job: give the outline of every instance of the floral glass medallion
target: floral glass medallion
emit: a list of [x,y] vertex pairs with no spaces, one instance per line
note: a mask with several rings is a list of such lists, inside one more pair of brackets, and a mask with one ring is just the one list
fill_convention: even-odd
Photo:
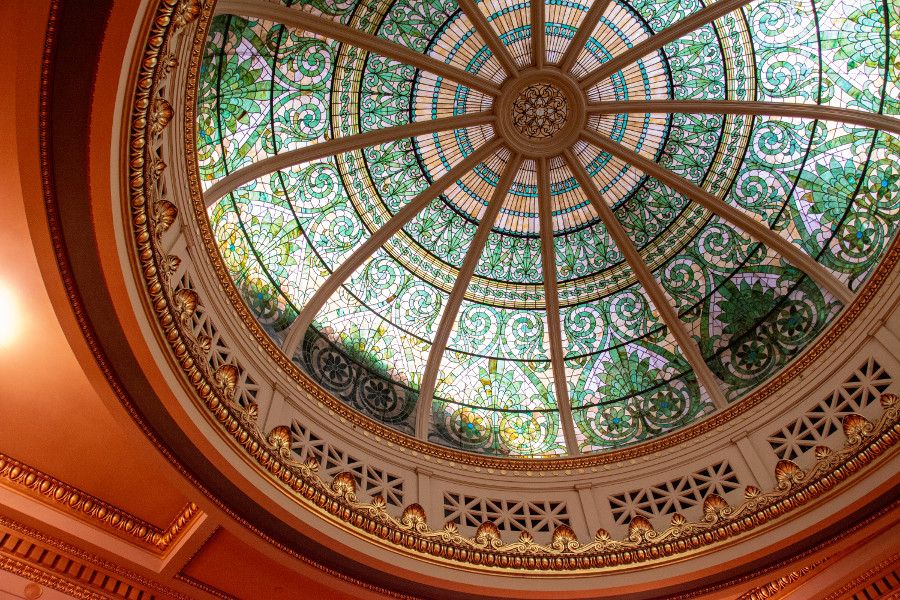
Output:
[[552,137],[565,125],[568,113],[568,107],[564,94],[551,84],[537,83],[529,86],[520,93],[513,105],[514,112],[513,121],[515,125],[523,135],[537,139]]

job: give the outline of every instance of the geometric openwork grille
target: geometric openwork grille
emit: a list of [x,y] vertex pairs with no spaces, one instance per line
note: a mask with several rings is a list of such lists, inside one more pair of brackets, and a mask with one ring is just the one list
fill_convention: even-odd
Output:
[[841,429],[841,420],[845,415],[862,410],[878,400],[880,395],[886,391],[892,382],[892,378],[874,358],[869,358],[841,385],[828,396],[815,404],[811,409],[791,423],[769,436],[768,441],[775,454],[781,459],[793,460],[822,443],[830,436]]
[[562,501],[533,501],[489,499],[448,492],[444,492],[444,519],[460,526],[477,527],[488,521],[493,523],[502,531],[552,532],[560,525],[571,525],[566,503]]
[[399,507],[403,506],[403,481],[401,477],[362,462],[345,451],[339,449],[317,436],[307,427],[294,420],[291,426],[291,448],[301,462],[312,456],[319,462],[321,473],[334,476],[342,472],[352,472],[358,488],[371,497],[382,496],[388,504]]
[[727,461],[722,461],[703,470],[647,488],[635,490],[610,496],[609,501],[616,525],[627,523],[635,516],[640,515],[648,518],[661,515],[670,515],[702,503],[708,495],[714,493],[721,496],[740,487],[737,475]]
[[[259,386],[243,367],[240,362],[234,355],[229,345],[221,336],[218,329],[209,318],[205,309],[202,305],[198,304],[196,309],[191,318],[192,331],[200,343],[209,345],[208,362],[213,372],[223,365],[231,364],[237,367],[239,375],[235,390],[235,400],[240,406],[245,407],[252,403],[256,403],[259,390]],[[195,290],[189,274],[185,269],[174,289],[175,293],[182,289]]]

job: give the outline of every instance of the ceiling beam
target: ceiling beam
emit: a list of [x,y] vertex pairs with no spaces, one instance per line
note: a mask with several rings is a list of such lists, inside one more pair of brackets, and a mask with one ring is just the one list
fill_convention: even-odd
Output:
[[216,5],[216,14],[231,14],[274,21],[283,25],[317,34],[374,53],[396,60],[400,62],[432,73],[493,96],[499,95],[500,89],[495,83],[472,74],[462,69],[383,38],[375,36],[342,24],[334,20],[315,15],[298,9],[250,0],[220,0]]
[[510,77],[518,77],[519,70],[512,56],[494,28],[488,21],[485,15],[476,4],[476,0],[458,0],[458,4],[463,13],[468,17],[477,32]]
[[412,123],[332,139],[264,158],[239,169],[225,176],[209,188],[204,194],[205,206],[210,207],[223,197],[242,186],[258,178],[278,170],[363,148],[416,136],[425,135],[447,130],[458,129],[494,123],[495,119],[493,112],[480,112],[469,114]]
[[607,136],[591,130],[584,130],[581,135],[583,139],[656,179],[734,225],[781,255],[792,264],[807,274],[820,286],[846,305],[853,301],[853,294],[843,283],[799,247],[769,228],[769,226],[662,166],[614,141]]
[[479,222],[475,233],[471,241],[444,309],[429,352],[420,387],[417,408],[416,428],[417,436],[421,439],[427,439],[431,413],[431,407],[437,381],[438,372],[452,327],[456,320],[461,305],[492,228],[500,211],[505,202],[510,187],[522,161],[521,155],[513,153],[510,157],[489,202]]
[[892,116],[851,109],[813,104],[804,104],[781,102],[761,102],[729,100],[629,100],[595,103],[588,103],[587,114],[658,113],[737,114],[814,119],[839,122],[864,127],[886,131],[900,136],[900,118]]
[[667,28],[665,28],[601,65],[593,72],[584,77],[579,83],[583,89],[588,89],[598,82],[611,76],[628,65],[661,48],[665,45],[680,38],[730,12],[747,4],[752,0],[721,0],[708,5]]
[[306,331],[325,303],[362,264],[433,200],[478,164],[486,159],[502,145],[498,138],[494,138],[473,152],[399,210],[341,263],[325,280],[303,307],[295,320],[289,326],[282,350],[288,357],[292,358]]
[[544,67],[546,60],[546,0],[531,0],[530,5],[531,32],[532,44],[532,63],[534,67],[540,69]]
[[634,244],[580,161],[576,157],[570,148],[565,151],[566,161],[610,235],[634,273],[638,281],[647,293],[665,325],[669,329],[700,384],[706,391],[716,408],[725,408],[728,403],[718,380],[712,372],[702,355],[699,348],[665,294],[663,287],[655,278]]
[[570,72],[591,35],[611,2],[611,0],[595,0],[595,1],[582,21],[577,30],[558,65],[563,72]]
[[552,216],[552,200],[548,162],[548,158],[538,158],[537,164],[539,229],[541,243],[546,315],[550,344],[550,355],[556,400],[567,451],[572,456],[580,454],[577,442],[565,368],[565,355],[562,343],[561,321],[555,254],[553,221]]

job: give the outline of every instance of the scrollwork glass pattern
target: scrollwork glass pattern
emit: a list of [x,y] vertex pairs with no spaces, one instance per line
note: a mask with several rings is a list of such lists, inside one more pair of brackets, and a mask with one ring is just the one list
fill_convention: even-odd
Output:
[[[295,320],[334,272],[349,261],[355,269],[312,314],[290,357],[332,395],[370,418],[441,445],[487,454],[538,457],[612,449],[656,437],[710,414],[717,404],[706,384],[717,388],[719,406],[738,399],[778,372],[823,331],[844,305],[807,272],[681,192],[584,140],[571,141],[571,150],[678,315],[678,323],[665,322],[641,280],[561,153],[547,157],[553,262],[545,263],[538,158],[526,153],[489,231],[457,307],[450,298],[513,150],[510,140],[446,186],[364,258],[353,254],[433,183],[503,132],[496,120],[386,140],[277,169],[243,180],[208,205],[208,214],[221,257],[244,301],[275,343],[285,344]],[[484,36],[495,36],[522,74],[533,65],[532,0],[477,0],[461,7],[456,0],[285,0],[276,4],[375,36],[372,48],[249,15],[217,15],[207,33],[198,81],[196,143],[201,188],[206,191],[252,164],[316,144],[405,125],[496,111],[503,100],[489,90],[509,82],[505,58],[496,56]],[[810,256],[851,292],[861,288],[894,238],[900,213],[900,140],[893,134],[835,120],[679,109],[670,103],[656,112],[590,113],[583,124],[766,224]],[[900,5],[897,0],[754,0],[657,47],[610,75],[582,87],[586,103],[642,101],[780,102],[900,115]],[[574,82],[706,6],[702,0],[612,0],[580,48],[568,48],[585,21],[592,3],[544,0],[544,61],[552,65],[568,57]],[[551,142],[576,109],[547,83],[537,82],[517,107],[522,133]],[[442,75],[434,60],[489,83],[488,87]],[[393,44],[428,58],[431,69],[398,60]],[[693,339],[702,355],[691,364],[672,331]],[[560,401],[571,405],[575,437],[560,419]],[[433,398],[419,398],[429,368],[435,376]],[[434,366],[429,359],[443,333],[447,344]],[[552,350],[551,330],[558,317],[561,349]],[[557,298],[546,297],[548,279],[556,279]],[[559,315],[548,314],[549,299],[559,302]]]

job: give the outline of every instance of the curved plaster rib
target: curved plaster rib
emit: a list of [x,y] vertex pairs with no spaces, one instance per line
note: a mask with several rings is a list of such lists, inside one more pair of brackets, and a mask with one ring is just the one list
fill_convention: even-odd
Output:
[[900,118],[892,116],[851,109],[813,104],[724,100],[672,100],[635,100],[589,103],[586,110],[588,114],[660,113],[738,114],[766,116],[806,118],[833,121],[886,131],[900,136]]
[[565,354],[563,350],[555,249],[553,236],[552,201],[548,163],[548,158],[539,158],[537,162],[538,200],[539,223],[542,259],[542,270],[544,282],[546,316],[550,345],[550,353],[556,399],[568,453],[573,456],[580,453],[577,442],[565,368]]
[[749,3],[752,0],[721,0],[709,5],[644,40],[621,54],[614,57],[609,61],[600,65],[597,69],[582,79],[579,83],[583,89],[588,89],[598,82],[611,76],[628,65],[661,48],[665,45]]
[[204,194],[204,202],[208,208],[223,197],[241,186],[269,173],[296,165],[379,144],[451,129],[457,129],[493,123],[495,119],[493,112],[483,112],[412,123],[332,139],[268,157],[250,164],[227,175],[210,187]]
[[271,4],[258,3],[251,0],[220,0],[215,7],[218,14],[233,14],[269,20],[330,38],[398,61],[449,79],[458,83],[493,96],[499,95],[501,89],[492,82],[456,67],[388,40],[363,32],[330,19],[318,16],[304,11]]
[[700,383],[707,392],[717,408],[725,408],[728,403],[719,383],[704,359],[697,345],[667,297],[662,286],[656,279],[610,207],[581,163],[570,149],[565,152],[566,161],[610,235],[658,311],[663,322],[668,328]]
[[511,54],[485,16],[483,12],[479,9],[474,0],[458,0],[458,6],[467,17],[493,54],[510,77],[516,77],[519,70]]
[[433,397],[439,369],[452,327],[470,281],[484,249],[490,232],[505,201],[510,187],[522,161],[521,154],[513,153],[510,157],[498,184],[479,222],[455,281],[443,312],[430,349],[420,388],[417,406],[416,432],[419,439],[427,439]]
[[582,21],[572,40],[570,42],[558,66],[564,72],[570,72],[582,50],[611,2],[611,0],[596,0]]

